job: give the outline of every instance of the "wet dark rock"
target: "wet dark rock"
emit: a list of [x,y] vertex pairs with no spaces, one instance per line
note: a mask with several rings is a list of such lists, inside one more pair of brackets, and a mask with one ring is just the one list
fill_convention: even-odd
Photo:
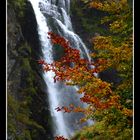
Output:
[[51,118],[50,116],[49,107],[46,90],[47,87],[43,79],[41,69],[36,60],[37,60],[42,56],[41,47],[38,37],[36,20],[34,14],[33,10],[29,2],[27,2],[25,7],[24,16],[20,18],[16,15],[18,14],[10,4],[8,4],[8,14],[7,12],[8,22],[7,26],[8,34],[8,39],[7,46],[8,52],[7,56],[8,66],[7,64],[8,71],[7,75],[8,79],[7,83],[8,105],[8,140],[17,139],[25,139],[31,140],[29,139],[38,140],[52,140]]

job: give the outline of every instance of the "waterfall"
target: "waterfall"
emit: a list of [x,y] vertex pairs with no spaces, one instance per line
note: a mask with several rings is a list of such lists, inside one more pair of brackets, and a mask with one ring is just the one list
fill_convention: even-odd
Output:
[[[37,21],[39,38],[42,46],[42,51],[44,56],[45,62],[50,63],[54,61],[53,50],[54,52],[52,45],[50,41],[47,37],[47,32],[52,31],[59,34],[59,35],[63,36],[71,42],[71,47],[73,47],[77,49],[81,52],[81,57],[85,58],[91,61],[91,59],[89,55],[89,52],[85,45],[77,34],[75,33],[74,32],[69,14],[70,6],[70,0],[29,0],[33,8],[36,18]],[[53,79],[54,73],[51,71],[48,72],[43,74],[44,79],[47,85],[47,91],[49,99],[50,109],[51,114],[53,122],[54,136],[58,135],[62,135],[68,138],[74,134],[75,130],[78,130],[83,126],[88,124],[78,124],[77,121],[84,115],[80,113],[71,113],[69,114],[61,112],[62,111],[58,112],[54,109],[60,106],[66,106],[72,103],[82,107],[86,105],[80,102],[80,96],[82,95],[75,94],[77,89],[77,88],[64,85],[63,83],[57,82],[55,84]]]

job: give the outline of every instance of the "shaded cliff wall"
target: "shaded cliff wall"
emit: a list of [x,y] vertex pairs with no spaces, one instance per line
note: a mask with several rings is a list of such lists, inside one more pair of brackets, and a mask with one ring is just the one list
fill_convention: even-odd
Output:
[[29,2],[23,0],[18,3],[18,0],[14,1],[9,0],[7,6],[7,28],[8,32],[7,51],[7,62],[8,60],[7,69],[8,73],[7,74],[8,79],[7,83],[8,107],[8,140],[14,139],[25,140],[52,140],[51,121],[48,102],[47,103],[46,85],[42,77],[42,73],[41,69],[37,63],[37,60],[42,56],[41,47],[38,38],[37,30],[37,26],[33,10]]

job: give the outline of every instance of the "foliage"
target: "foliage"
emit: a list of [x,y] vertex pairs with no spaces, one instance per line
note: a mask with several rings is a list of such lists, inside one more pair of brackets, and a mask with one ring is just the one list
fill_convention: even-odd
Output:
[[[63,111],[68,113],[73,112],[82,112],[87,116],[80,121],[82,122],[88,119],[94,120],[94,125],[85,128],[80,132],[75,135],[72,139],[77,140],[87,139],[89,140],[94,138],[96,140],[104,139],[111,140],[126,140],[132,139],[132,119],[133,115],[132,108],[132,104],[133,96],[132,91],[133,87],[132,80],[132,72],[133,64],[132,51],[133,47],[132,28],[132,12],[126,0],[113,1],[107,0],[103,1],[99,0],[95,0],[93,1],[86,1],[90,8],[95,8],[108,13],[108,15],[103,18],[101,22],[109,28],[109,36],[96,35],[92,39],[96,53],[93,53],[90,55],[94,58],[94,62],[90,62],[84,59],[80,58],[80,52],[75,49],[70,47],[70,42],[64,38],[51,32],[48,33],[52,42],[55,46],[59,45],[63,48],[65,53],[60,59],[56,61],[51,64],[47,64],[44,60],[40,60],[37,62],[43,66],[44,71],[53,71],[55,74],[54,78],[54,82],[61,81],[65,82],[68,85],[73,86],[77,85],[79,89],[77,93],[84,95],[79,99],[83,102],[88,104],[89,106],[86,108],[75,107],[74,105],[67,107],[57,107],[56,110],[59,111]],[[100,78],[95,76],[97,72],[99,73],[112,68],[116,70],[121,80],[117,85],[104,81]]]
[[[84,96],[80,98],[82,102],[89,104],[89,107],[85,109],[83,108],[78,107],[74,107],[74,105],[70,105],[69,107],[57,107],[56,110],[59,111],[63,111],[68,113],[73,112],[81,112],[85,114],[88,117],[80,121],[82,122],[85,121],[90,118],[99,122],[103,119],[106,124],[108,122],[105,118],[109,119],[109,123],[105,126],[106,130],[108,126],[111,127],[110,125],[113,121],[114,123],[112,127],[115,127],[116,123],[121,120],[125,124],[118,129],[123,129],[125,128],[120,128],[128,124],[128,120],[127,117],[131,117],[132,113],[133,112],[129,109],[125,108],[124,106],[120,104],[120,96],[111,89],[111,84],[101,80],[101,79],[96,77],[94,74],[105,70],[106,66],[108,67],[111,65],[107,65],[107,62],[104,58],[104,60],[99,58],[94,63],[80,58],[80,54],[79,51],[70,47],[70,43],[62,37],[59,36],[51,32],[49,32],[50,38],[53,44],[59,45],[58,44],[64,48],[65,55],[58,61],[53,62],[52,64],[48,64],[43,60],[39,60],[38,63],[42,65],[43,65],[43,69],[46,71],[50,71],[51,70],[55,73],[54,82],[59,81],[65,81],[67,85],[78,85],[79,87],[78,93],[82,95],[84,92]],[[107,116],[108,112],[113,112],[113,114],[109,113],[110,116],[111,117]],[[91,68],[92,64],[96,66],[96,68]],[[117,120],[115,120],[117,116],[121,117]],[[112,136],[115,136],[118,131],[115,131],[115,134]],[[96,123],[96,124],[98,127],[98,123]],[[116,114],[119,112],[119,115]],[[105,62],[105,66],[103,65]],[[114,121],[113,119],[114,116]]]
[[[109,67],[116,69],[118,72],[118,74],[122,79],[121,83],[116,87],[115,88],[115,92],[123,97],[122,99],[121,97],[121,102],[125,105],[130,103],[132,104],[132,76],[133,60],[132,56],[133,50],[133,46],[132,25],[132,13],[131,9],[128,4],[126,0],[121,0],[118,2],[113,1],[113,3],[109,3],[111,2],[107,0],[103,2],[99,1],[90,2],[90,6],[92,7],[96,7],[96,3],[101,4],[103,5],[98,7],[98,8],[104,11],[108,11],[110,15],[105,17],[102,21],[102,22],[107,23],[109,22],[111,24],[107,24],[109,27],[111,32],[112,32],[111,36],[97,36],[93,38],[94,48],[94,49],[98,51],[98,54],[92,54],[94,58],[105,59],[109,65]],[[113,7],[117,7],[117,11],[115,8]],[[128,100],[131,101],[128,103],[128,101]],[[132,109],[132,105],[131,106]]]
[[[114,1],[107,0],[103,1],[99,0],[90,1],[88,0],[88,4],[90,8],[94,8],[108,13],[101,21],[102,25],[104,23],[109,26],[110,31],[116,35],[116,36],[118,35],[120,37],[127,35],[126,36],[130,33],[132,33],[133,28],[132,21],[132,11],[131,7],[128,3],[127,0],[118,0],[120,1],[112,0]],[[120,34],[117,34],[118,33]]]
[[69,140],[67,139],[62,136],[57,136],[56,135],[55,140]]
[[[75,27],[75,31],[76,29],[78,34],[79,32],[84,33],[82,34],[87,33],[87,36],[91,37],[96,32],[104,34],[108,34],[108,31],[103,29],[104,27],[103,25],[102,27],[101,21],[100,21],[103,16],[107,14],[99,10],[94,9],[93,11],[93,9],[89,9],[87,5],[84,4],[84,2],[76,0],[72,0],[71,3],[71,15],[75,26],[76,23],[78,25]],[[87,38],[86,38],[87,40],[89,39]],[[79,35],[81,35],[80,33]]]

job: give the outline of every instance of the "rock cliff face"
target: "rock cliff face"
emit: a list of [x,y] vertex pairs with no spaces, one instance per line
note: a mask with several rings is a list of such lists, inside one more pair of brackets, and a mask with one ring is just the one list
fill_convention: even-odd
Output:
[[36,60],[38,60],[42,54],[41,51],[41,47],[39,43],[37,31],[37,26],[35,18],[32,7],[31,7],[30,3],[26,2],[24,4],[24,8],[22,18],[17,11],[17,7],[15,7],[8,1],[7,22],[8,37],[7,46],[7,62],[8,60],[7,69],[7,80],[8,110],[8,140],[16,139],[33,140],[52,140],[51,121],[48,102],[47,101],[46,86],[42,76],[40,68]]

